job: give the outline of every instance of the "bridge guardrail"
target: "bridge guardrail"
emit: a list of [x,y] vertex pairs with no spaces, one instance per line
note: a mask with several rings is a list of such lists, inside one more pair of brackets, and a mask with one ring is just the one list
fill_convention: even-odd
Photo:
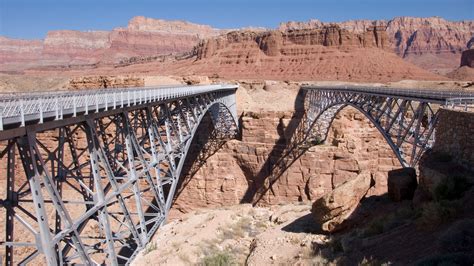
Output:
[[89,90],[70,92],[71,91],[51,92],[45,92],[30,94],[23,93],[4,95],[0,95],[0,130],[4,130],[5,125],[19,123],[22,127],[29,121],[38,119],[41,124],[46,118],[62,119],[64,115],[70,115],[75,116],[81,113],[97,112],[101,109],[113,109],[127,107],[139,104],[162,101],[195,95],[209,92],[236,89],[238,85],[232,85],[220,84],[217,85],[183,86],[177,87],[153,87],[131,88],[111,89]]
[[473,110],[474,112],[474,97],[466,97],[464,98],[451,98],[446,100],[445,107],[451,109],[459,109],[465,111],[469,111]]
[[449,90],[427,89],[394,88],[382,87],[375,87],[353,86],[336,86],[306,85],[301,87],[304,89],[331,90],[336,90],[360,93],[379,95],[393,96],[414,98],[421,100],[428,100],[440,103],[441,104],[445,104],[448,99],[459,99],[474,98],[474,91]]

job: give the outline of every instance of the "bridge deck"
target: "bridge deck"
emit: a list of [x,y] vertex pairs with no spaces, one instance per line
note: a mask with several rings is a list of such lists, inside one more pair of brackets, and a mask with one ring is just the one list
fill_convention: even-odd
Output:
[[215,91],[236,90],[238,85],[202,85],[200,86],[149,87],[136,88],[108,89],[73,91],[75,92],[68,91],[33,93],[31,94],[26,93],[5,95],[0,95],[0,131],[22,127],[29,124],[40,124],[47,120],[61,120],[67,117],[75,117],[82,114],[96,113],[100,111],[105,111],[155,102],[161,102]]
[[306,85],[301,87],[302,89],[311,90],[322,90],[348,92],[373,95],[378,96],[387,96],[396,97],[402,99],[408,99],[442,104],[445,105],[449,105],[453,103],[468,104],[474,104],[474,91],[454,90],[423,89],[415,88],[395,88],[381,87],[359,86],[326,86]]

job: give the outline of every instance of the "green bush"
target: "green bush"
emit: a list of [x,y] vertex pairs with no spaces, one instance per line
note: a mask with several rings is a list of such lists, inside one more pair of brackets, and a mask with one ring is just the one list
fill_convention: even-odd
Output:
[[228,253],[224,252],[217,252],[219,253],[212,254],[207,256],[203,258],[202,265],[207,266],[223,266],[230,265],[234,264],[234,260],[232,256]]
[[424,258],[416,262],[415,265],[420,266],[453,266],[457,265],[461,266],[462,265],[472,265],[473,263],[472,259],[467,255],[462,253],[452,253],[448,254],[436,255],[430,257]]
[[434,191],[434,196],[435,200],[439,201],[446,200],[453,200],[457,199],[462,198],[464,192],[468,190],[471,185],[468,181],[466,177],[462,176],[455,176],[448,178],[446,178],[439,183],[436,187]]
[[443,251],[448,252],[465,252],[474,251],[474,219],[463,219],[465,220],[460,220],[454,223],[439,237],[439,241],[440,247]]

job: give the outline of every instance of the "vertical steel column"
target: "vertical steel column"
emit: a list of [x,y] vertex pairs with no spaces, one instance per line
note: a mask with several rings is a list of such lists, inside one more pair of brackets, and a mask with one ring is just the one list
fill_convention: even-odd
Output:
[[29,134],[18,139],[18,146],[26,175],[28,179],[34,204],[40,231],[39,240],[40,241],[37,245],[37,249],[43,252],[48,265],[57,265],[58,260],[57,255],[50,231],[47,213],[46,214],[44,199],[41,187],[42,182],[40,172],[36,163],[35,157],[38,156],[35,152],[34,146],[36,141],[35,133],[30,132]]
[[125,131],[125,142],[127,153],[128,165],[128,169],[129,179],[133,184],[132,186],[137,209],[137,213],[139,217],[141,233],[140,236],[140,241],[138,244],[143,247],[146,243],[146,236],[147,234],[146,223],[142,206],[141,201],[141,193],[139,185],[139,179],[136,172],[135,163],[134,157],[135,157],[133,148],[132,147],[132,140],[135,136],[131,131],[131,126],[129,122],[127,113],[122,114],[123,123]]
[[94,196],[94,201],[98,204],[105,204],[103,208],[99,210],[99,214],[98,218],[102,229],[105,233],[108,255],[111,265],[118,265],[117,258],[114,245],[114,237],[111,228],[109,218],[104,191],[102,185],[102,179],[100,175],[99,154],[99,145],[96,138],[95,134],[95,130],[93,127],[93,121],[88,120],[85,126],[89,152],[90,156],[90,162],[94,185],[96,193]]
[[[6,217],[6,239],[5,237],[6,242],[13,242],[14,226],[14,216],[15,214],[14,207],[17,203],[17,197],[15,191],[15,143],[15,139],[9,140],[8,145],[5,149],[8,149],[7,160],[7,196]],[[14,259],[13,252],[13,246],[9,245],[5,245],[5,265],[12,265],[13,259]]]

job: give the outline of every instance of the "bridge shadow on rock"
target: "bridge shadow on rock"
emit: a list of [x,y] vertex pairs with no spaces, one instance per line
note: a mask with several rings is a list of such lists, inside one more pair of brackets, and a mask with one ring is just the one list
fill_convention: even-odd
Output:
[[310,147],[320,143],[317,141],[307,143],[307,135],[304,129],[304,124],[306,119],[305,112],[305,99],[307,91],[299,89],[294,105],[294,112],[287,127],[284,130],[282,121],[280,121],[277,130],[279,138],[267,158],[259,172],[255,177],[255,181],[250,183],[245,194],[240,203],[251,203],[256,206],[270,190],[274,194],[272,186],[297,159],[301,157]]
[[286,232],[325,235],[328,240],[326,243],[317,242],[311,242],[309,260],[317,262],[324,261],[328,264],[333,263],[340,265],[381,265],[387,263],[399,265],[471,265],[474,261],[474,241],[472,237],[474,230],[472,226],[474,222],[474,188],[473,183],[465,183],[453,177],[460,176],[465,176],[467,180],[474,180],[474,173],[463,167],[445,155],[429,152],[420,163],[420,168],[430,168],[429,173],[445,174],[451,180],[446,183],[440,183],[441,190],[435,189],[435,198],[415,196],[414,200],[406,200],[399,202],[392,201],[387,193],[382,195],[363,198],[347,219],[342,223],[337,231],[330,233],[321,231],[321,225],[316,222],[313,212],[306,214],[283,226],[281,230]]
[[[185,159],[182,171],[181,170],[182,175],[179,179],[173,201],[174,203],[187,186],[194,176],[210,157],[216,153],[230,138],[222,138],[218,136],[218,131],[213,124],[212,119],[208,112],[203,118],[198,128],[190,146],[187,156]],[[240,131],[237,137],[237,139],[240,135]]]
[[363,199],[358,206],[342,225],[342,229],[332,233],[323,232],[315,221],[312,213],[300,217],[282,228],[284,232],[324,235],[329,240],[325,243],[311,242],[309,260],[319,261],[322,259],[328,263],[335,263],[339,265],[380,265],[386,262],[390,262],[403,265],[431,255],[437,250],[432,243],[436,243],[438,235],[430,231],[421,230],[413,223],[416,216],[416,210],[412,208],[411,201],[405,201],[400,203],[392,202],[386,194],[379,196],[373,196]]

